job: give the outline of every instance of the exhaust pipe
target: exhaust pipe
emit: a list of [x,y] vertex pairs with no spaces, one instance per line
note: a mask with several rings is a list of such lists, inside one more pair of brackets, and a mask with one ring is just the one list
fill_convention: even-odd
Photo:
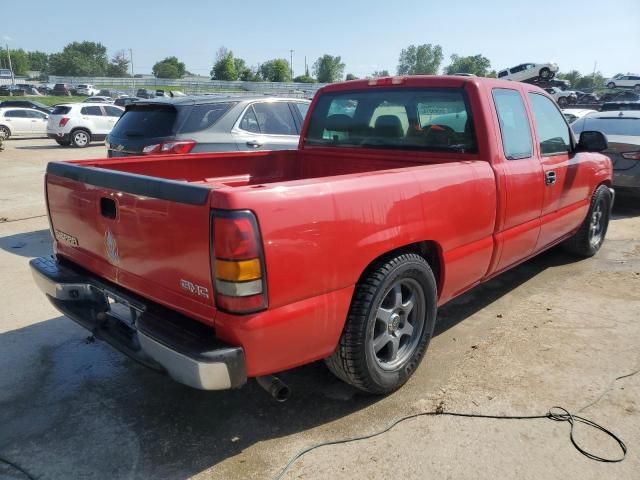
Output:
[[257,383],[274,398],[277,402],[283,402],[287,401],[290,395],[290,388],[283,382],[277,377],[272,375],[271,375],[262,376],[256,377]]

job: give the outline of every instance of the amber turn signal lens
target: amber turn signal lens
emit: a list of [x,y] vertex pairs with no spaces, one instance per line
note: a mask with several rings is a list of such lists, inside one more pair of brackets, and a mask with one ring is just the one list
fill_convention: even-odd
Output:
[[235,261],[229,261],[216,259],[215,263],[216,269],[216,278],[220,280],[235,282],[241,282],[255,280],[261,278],[261,268],[259,259]]

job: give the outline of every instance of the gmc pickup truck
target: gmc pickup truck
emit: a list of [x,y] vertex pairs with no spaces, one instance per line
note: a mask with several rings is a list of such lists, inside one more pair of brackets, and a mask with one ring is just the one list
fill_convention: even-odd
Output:
[[589,258],[604,242],[614,197],[611,161],[599,152],[608,146],[601,132],[584,131],[577,142],[557,105],[543,90],[528,84],[472,77],[407,76],[352,81],[323,87],[316,95],[306,118],[298,150],[164,155],[49,163],[46,175],[46,201],[56,255],[31,261],[35,281],[58,310],[127,355],[192,387],[211,390],[237,388],[253,377],[264,385],[276,373],[322,359],[339,378],[365,392],[389,394],[408,380],[423,358],[435,327],[437,306],[560,242],[572,254]]

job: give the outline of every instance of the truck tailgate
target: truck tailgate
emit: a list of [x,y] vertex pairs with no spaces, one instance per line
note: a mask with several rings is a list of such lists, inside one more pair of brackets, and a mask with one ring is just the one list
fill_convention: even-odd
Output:
[[48,206],[58,254],[84,267],[103,278],[143,296],[211,324],[215,315],[210,257],[210,226],[209,187],[97,168],[54,162],[47,166],[46,186]]

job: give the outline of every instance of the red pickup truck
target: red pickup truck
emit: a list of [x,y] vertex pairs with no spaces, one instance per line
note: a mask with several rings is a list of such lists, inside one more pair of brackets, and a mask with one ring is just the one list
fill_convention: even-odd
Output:
[[354,81],[322,87],[314,98],[303,129],[298,149],[289,151],[180,154],[48,163],[46,178],[46,200],[55,249],[54,257],[35,259],[31,264],[35,280],[57,309],[121,351],[189,386],[204,389],[240,388],[250,377],[262,380],[275,373],[321,359],[341,379],[365,391],[382,395],[400,387],[418,367],[434,330],[437,306],[560,242],[572,253],[587,257],[595,254],[604,241],[614,197],[611,160],[598,152],[607,147],[606,137],[599,132],[583,132],[577,142],[553,100],[538,87],[521,83],[471,77],[407,76]]

